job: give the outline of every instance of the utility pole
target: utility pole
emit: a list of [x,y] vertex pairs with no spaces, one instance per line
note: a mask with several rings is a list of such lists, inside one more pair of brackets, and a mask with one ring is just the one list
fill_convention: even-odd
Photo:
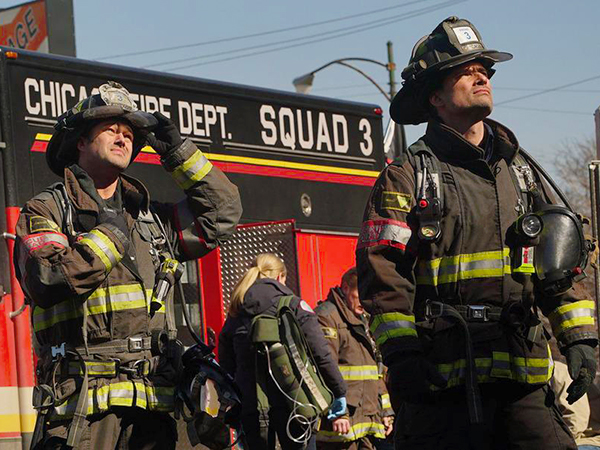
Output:
[[600,159],[600,107],[599,107],[595,110],[594,114],[595,122],[595,127],[596,147],[596,156],[599,161]]
[[387,42],[388,62],[389,83],[390,89],[390,97],[392,100],[396,92],[396,87],[395,72],[396,66],[394,62],[393,49],[393,43],[390,41]]

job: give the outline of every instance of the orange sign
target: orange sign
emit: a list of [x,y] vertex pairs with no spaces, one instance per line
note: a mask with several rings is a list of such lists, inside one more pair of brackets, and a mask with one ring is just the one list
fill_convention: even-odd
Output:
[[46,19],[45,0],[40,0],[12,8],[0,11],[0,45],[21,49],[25,49],[33,51],[49,52]]

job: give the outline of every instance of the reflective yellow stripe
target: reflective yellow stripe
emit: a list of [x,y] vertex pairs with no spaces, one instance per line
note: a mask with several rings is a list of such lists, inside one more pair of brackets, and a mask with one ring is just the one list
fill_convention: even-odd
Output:
[[339,442],[355,441],[369,435],[382,439],[385,439],[385,428],[383,424],[374,422],[364,422],[355,424],[351,427],[348,433],[344,434],[340,434],[332,431],[324,430],[319,430],[317,438],[318,441]]
[[[175,387],[159,387],[147,386],[141,381],[126,381],[113,383],[99,387],[95,389],[89,389],[89,401],[87,411],[87,415],[103,412],[112,407],[118,406],[131,407],[133,406],[145,409],[168,412],[173,410],[174,406]],[[75,410],[78,397],[77,392],[60,405],[56,406],[54,411],[49,418],[52,420],[66,419],[72,417]]]
[[33,319],[34,331],[39,332],[59,323],[74,319],[83,316],[83,310],[84,304],[88,311],[88,315],[104,314],[108,312],[139,308],[147,308],[147,302],[142,287],[138,284],[133,284],[129,285],[124,285],[112,286],[108,288],[99,288],[90,295],[85,303],[81,303],[75,300],[67,300],[46,309],[36,306],[33,311]]
[[415,319],[414,315],[408,315],[396,312],[391,313],[386,313],[373,316],[370,327],[370,329],[376,342],[379,346],[385,343],[388,339],[406,336],[417,336],[415,325]]
[[510,250],[507,248],[500,251],[491,251],[457,255],[439,258],[429,261],[419,261],[416,268],[416,276],[417,284],[437,286],[439,284],[451,283],[467,279],[500,277],[511,273],[510,256]]
[[345,365],[340,365],[339,368],[341,374],[344,379],[349,381],[356,380],[379,380],[379,373],[377,365],[365,365],[361,366]]
[[194,185],[197,182],[201,180],[209,173],[212,168],[212,163],[208,161],[201,151],[197,150],[191,157],[175,169],[171,174],[179,186],[183,189],[187,189]]
[[78,243],[87,245],[102,261],[106,268],[106,272],[110,272],[115,265],[119,262],[122,256],[117,250],[113,242],[103,233],[99,230],[93,229],[81,239]]
[[580,300],[559,307],[550,313],[548,317],[555,335],[559,336],[566,331],[577,326],[595,325],[595,303],[590,300]]
[[389,394],[383,394],[382,393],[381,398],[382,409],[390,409],[391,407],[391,403]]

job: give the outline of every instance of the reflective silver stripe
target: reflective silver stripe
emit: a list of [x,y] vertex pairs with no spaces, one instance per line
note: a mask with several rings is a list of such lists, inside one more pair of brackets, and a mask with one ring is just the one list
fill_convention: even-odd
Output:
[[[93,292],[88,298],[85,304],[90,316],[107,313],[111,311],[119,311],[128,309],[143,308],[147,308],[147,302],[145,294],[142,288],[139,284],[125,285],[114,286],[107,288],[100,288]],[[41,331],[59,323],[77,318],[83,316],[83,304],[72,300],[67,300],[46,309],[35,306],[33,313],[33,322],[35,331]]]
[[27,250],[29,252],[38,248],[51,244],[57,244],[62,247],[68,247],[69,243],[67,238],[64,234],[58,233],[49,232],[47,233],[43,233],[25,236],[22,240],[22,244]]
[[567,330],[579,326],[584,326],[588,325],[593,326],[595,323],[595,305],[593,301],[589,300],[580,300],[575,302],[561,306],[550,313],[548,317],[555,335],[558,336]]
[[208,172],[212,169],[212,165],[202,153],[201,151],[197,150],[191,157],[173,171],[172,175],[177,184],[183,189],[187,189],[197,182],[204,178]]
[[377,365],[350,366],[349,365],[340,365],[339,368],[341,374],[344,379],[349,381],[358,380],[379,380],[379,371]]
[[117,251],[113,243],[103,233],[98,230],[93,230],[86,234],[84,238],[79,241],[80,243],[88,245],[97,256],[102,260],[106,267],[107,271],[110,271],[120,260],[121,256]]
[[386,341],[391,338],[406,336],[417,336],[416,327],[414,321],[414,316],[407,315],[400,313],[386,313],[373,316],[370,328],[377,345],[381,345]]
[[510,273],[510,261],[508,248],[501,251],[492,251],[458,255],[440,258],[429,261],[419,261],[415,270],[418,284],[435,285],[455,282],[459,280],[477,278],[500,277]]
[[369,247],[376,245],[395,245],[404,249],[412,234],[412,232],[408,225],[404,222],[393,220],[374,220],[372,221],[365,221],[362,226],[358,241],[357,248]]

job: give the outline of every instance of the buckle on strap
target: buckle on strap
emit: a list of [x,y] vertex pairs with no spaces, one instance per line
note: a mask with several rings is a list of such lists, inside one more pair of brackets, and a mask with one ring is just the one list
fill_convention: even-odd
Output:
[[428,300],[427,300],[425,305],[424,316],[425,320],[430,321],[444,316],[444,303]]
[[124,373],[128,375],[138,377],[142,377],[149,374],[150,362],[145,359],[141,359],[125,365],[121,364],[118,369],[120,373]]
[[129,352],[136,352],[143,351],[144,349],[143,341],[143,337],[129,337],[128,340],[128,348]]
[[489,315],[490,307],[485,305],[466,305],[466,316],[465,318],[469,321],[478,322],[488,322],[490,319]]
[[51,347],[51,353],[52,361],[55,362],[57,361],[59,356],[64,357],[62,358],[66,357],[66,351],[65,347],[66,343],[64,342],[59,345]]

